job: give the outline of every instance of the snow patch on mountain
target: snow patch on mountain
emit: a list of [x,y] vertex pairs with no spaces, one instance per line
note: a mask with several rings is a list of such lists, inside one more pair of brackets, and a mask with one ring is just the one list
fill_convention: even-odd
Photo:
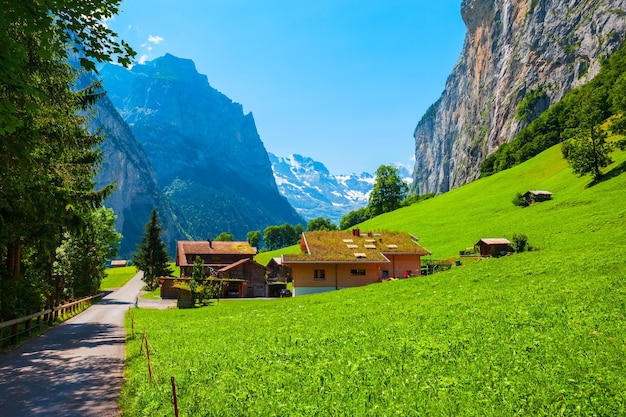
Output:
[[[268,152],[275,180],[281,194],[285,197],[301,216],[308,220],[319,217],[328,218],[338,226],[342,217],[351,211],[367,206],[369,197],[376,178],[371,174],[366,172],[348,175],[344,174],[339,175],[331,174],[324,164],[302,155],[294,154],[284,157],[280,157]],[[411,174],[407,168],[399,166],[399,175],[406,180],[411,180]]]

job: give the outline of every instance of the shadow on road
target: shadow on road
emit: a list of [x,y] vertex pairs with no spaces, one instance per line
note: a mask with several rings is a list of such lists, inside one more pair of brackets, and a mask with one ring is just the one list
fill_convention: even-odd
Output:
[[122,324],[128,302],[110,300],[105,303],[95,305],[71,320],[53,328],[12,351],[0,356],[0,415],[4,417],[25,416],[117,416],[119,412],[117,404],[122,381],[125,334]]

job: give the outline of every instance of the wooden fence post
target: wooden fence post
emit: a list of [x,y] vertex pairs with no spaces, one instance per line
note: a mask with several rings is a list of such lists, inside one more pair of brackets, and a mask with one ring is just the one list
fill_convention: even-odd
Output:
[[18,324],[14,324],[11,328],[12,334],[11,340],[11,344],[15,344],[17,343],[18,331]]
[[146,330],[144,327],[144,330],[140,347],[140,350],[139,355],[141,355],[143,351],[143,345],[146,339]]
[[153,375],[151,365],[149,350],[149,348],[148,339],[146,335],[145,342],[146,346],[147,360],[149,375],[149,380],[152,381],[153,379]]
[[130,310],[131,308],[131,334],[133,339],[135,339],[135,327],[134,312],[134,308],[129,307]]
[[179,416],[178,411],[177,396],[176,391],[175,378],[173,375],[171,378],[172,393],[173,397],[172,401],[174,406],[175,416],[176,417],[178,417]]

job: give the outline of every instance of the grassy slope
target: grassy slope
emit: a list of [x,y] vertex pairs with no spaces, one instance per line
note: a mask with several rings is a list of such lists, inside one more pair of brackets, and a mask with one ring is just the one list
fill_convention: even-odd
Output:
[[[106,268],[106,278],[101,282],[100,290],[110,290],[122,287],[136,275],[137,271],[136,266],[125,266],[127,267]],[[180,267],[176,266],[174,262],[170,262],[170,266],[173,271],[172,275],[177,277],[180,276]],[[149,296],[143,298],[151,298]]]
[[105,279],[101,282],[100,289],[105,290],[119,288],[123,286],[131,279],[136,275],[137,271],[135,266],[125,266],[127,267],[106,268],[106,275]]
[[[622,208],[619,202],[622,196],[623,185],[619,179],[588,188],[590,181],[589,177],[580,178],[573,176],[561,156],[559,146],[552,148],[526,163],[511,169],[502,174],[484,178],[433,199],[372,219],[361,226],[362,231],[381,228],[407,230],[420,237],[420,242],[433,252],[433,257],[447,257],[458,256],[458,251],[471,246],[483,237],[511,237],[513,233],[523,233],[528,236],[532,245],[539,248],[552,248],[563,251],[578,251],[587,245],[586,241],[594,236],[586,235],[586,226],[607,210],[618,216]],[[514,206],[511,202],[516,192],[524,192],[530,189],[550,190],[554,193],[554,200],[524,209]],[[622,152],[616,153],[617,165],[625,160]]]
[[[161,415],[170,412],[169,377],[176,376],[181,415],[478,415],[626,415],[626,261],[626,206],[623,202],[626,174],[587,188],[590,179],[574,177],[561,159],[559,148],[550,149],[527,163],[430,200],[374,219],[362,226],[361,230],[396,229],[411,231],[439,258],[451,257],[483,237],[511,236],[514,232],[527,234],[536,251],[470,264],[438,275],[291,299],[226,303],[192,311],[136,311],[137,326],[147,329],[157,384],[148,384],[145,357],[139,355],[139,339],[128,342],[128,361],[122,399],[124,416]],[[546,189],[554,192],[554,200],[521,210],[511,204],[515,192],[528,189]],[[615,154],[616,164],[626,162],[626,152]]]
[[283,254],[287,254],[298,253],[300,252],[300,248],[299,244],[297,245],[293,245],[289,247],[284,248],[272,251],[261,252],[254,257],[255,261],[263,265],[267,265],[273,257],[279,257]]

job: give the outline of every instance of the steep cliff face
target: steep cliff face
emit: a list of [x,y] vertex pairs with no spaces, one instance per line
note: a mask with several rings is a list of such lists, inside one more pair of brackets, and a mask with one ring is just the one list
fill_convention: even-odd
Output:
[[111,207],[117,216],[116,228],[123,236],[119,256],[126,257],[136,251],[136,247],[144,233],[144,227],[153,208],[157,208],[163,228],[163,237],[168,246],[168,252],[175,253],[175,241],[187,236],[182,229],[170,203],[157,186],[156,176],[148,158],[140,144],[136,140],[128,126],[117,112],[108,98],[104,97],[95,105],[92,125],[103,130],[107,137],[101,146],[105,158],[97,179],[97,188],[113,182],[117,185],[115,191],[105,202],[105,206]]
[[[461,11],[467,30],[464,48],[439,100],[427,111],[415,129],[415,162],[413,190],[419,193],[447,191],[478,178],[480,163],[501,144],[511,141],[520,130],[552,104],[560,100],[569,90],[590,80],[599,70],[601,61],[623,43],[626,30],[626,0],[463,0]],[[525,111],[521,115],[515,113],[521,103]]]
[[243,114],[242,106],[211,87],[205,75],[199,74],[191,60],[181,59],[168,54],[144,65],[136,65],[130,71],[114,65],[106,65],[100,72],[109,97],[144,149],[155,170],[158,185],[186,221],[184,227],[196,240],[226,232],[233,233],[237,239],[245,239],[247,231],[260,230],[269,225],[288,223],[296,224],[304,221],[279,193],[272,172],[269,158],[257,132],[252,114]]

